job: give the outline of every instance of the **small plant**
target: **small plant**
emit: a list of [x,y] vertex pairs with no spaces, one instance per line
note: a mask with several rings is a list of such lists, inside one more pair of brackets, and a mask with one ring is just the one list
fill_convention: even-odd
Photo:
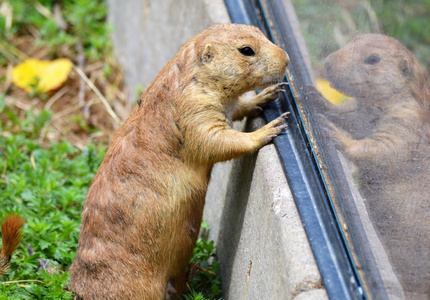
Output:
[[[199,238],[194,249],[193,255],[190,261],[188,289],[189,287],[189,293],[184,296],[184,300],[216,299],[220,299],[221,289],[221,281],[220,276],[218,273],[218,266],[219,264],[216,258],[216,248],[213,241],[207,242],[205,239]],[[202,227],[206,227],[204,222]]]

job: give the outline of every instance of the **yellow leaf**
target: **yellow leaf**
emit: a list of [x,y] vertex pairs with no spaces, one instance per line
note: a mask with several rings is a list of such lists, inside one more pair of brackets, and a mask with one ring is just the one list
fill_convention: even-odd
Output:
[[58,59],[51,61],[46,61],[35,59],[28,59],[13,68],[12,73],[12,82],[19,87],[29,92],[43,93],[60,87],[66,80],[72,68],[72,62],[68,59]]
[[316,86],[320,93],[328,100],[334,104],[340,104],[345,102],[351,100],[351,97],[347,96],[332,88],[327,80],[323,79],[317,79],[316,82]]

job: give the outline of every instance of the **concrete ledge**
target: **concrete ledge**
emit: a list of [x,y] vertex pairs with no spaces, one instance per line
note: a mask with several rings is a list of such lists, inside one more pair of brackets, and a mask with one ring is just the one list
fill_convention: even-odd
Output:
[[305,292],[302,293],[295,297],[294,296],[294,300],[316,300],[327,299],[327,296],[325,290],[317,289],[316,290],[312,290]]
[[[217,165],[212,174],[211,182],[208,191],[204,217],[215,231],[209,237],[217,241],[224,295],[228,299],[305,299],[300,294],[316,294],[319,300],[327,298],[321,282],[321,278],[284,174],[275,148],[272,144],[262,148],[258,154],[246,156],[238,160]],[[256,119],[252,124],[254,128],[262,125],[262,119]]]

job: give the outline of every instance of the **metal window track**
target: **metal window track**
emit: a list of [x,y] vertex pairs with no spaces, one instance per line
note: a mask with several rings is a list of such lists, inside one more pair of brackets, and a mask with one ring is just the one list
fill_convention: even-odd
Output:
[[[321,274],[325,288],[330,299],[364,299],[368,298],[357,270],[328,192],[314,153],[311,141],[303,120],[296,97],[293,90],[290,86],[280,99],[270,104],[263,112],[268,122],[274,119],[287,110],[291,112],[288,122],[289,126],[285,133],[274,139],[274,143],[276,147],[285,173]],[[277,37],[279,46],[285,49],[290,56],[293,68],[297,73],[296,83],[312,83],[296,42],[293,35],[289,33],[292,29],[280,0],[224,0],[233,23],[251,24],[258,27],[274,42]],[[286,80],[290,82],[288,76]]]

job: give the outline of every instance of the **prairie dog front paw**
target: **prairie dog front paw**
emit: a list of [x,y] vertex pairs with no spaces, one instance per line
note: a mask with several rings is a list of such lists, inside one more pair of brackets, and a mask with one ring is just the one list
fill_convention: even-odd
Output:
[[272,139],[279,135],[284,129],[288,127],[285,123],[285,121],[290,113],[286,112],[287,113],[284,113],[279,117],[264,126],[260,129],[262,132],[264,136],[263,135],[264,144],[265,144],[269,143]]
[[262,92],[255,96],[250,98],[240,97],[234,109],[233,118],[234,121],[241,120],[243,117],[248,116],[254,117],[259,115],[263,111],[262,107],[266,106],[270,102],[278,98],[278,93],[285,92],[284,87],[289,83],[280,83],[268,87],[262,91]]
[[270,102],[277,99],[279,94],[280,93],[285,92],[284,86],[285,88],[288,84],[287,82],[283,82],[268,87],[264,89],[261,93],[254,97],[254,104],[258,106],[263,107],[269,103]]

